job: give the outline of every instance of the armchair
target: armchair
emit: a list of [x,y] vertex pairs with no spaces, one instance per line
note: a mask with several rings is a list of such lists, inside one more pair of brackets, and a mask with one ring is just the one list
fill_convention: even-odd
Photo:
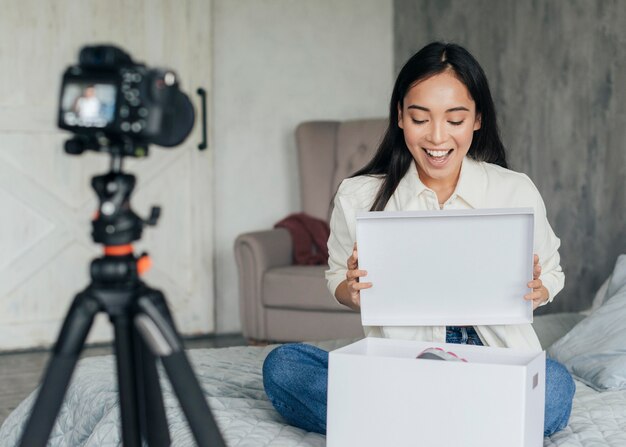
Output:
[[[241,322],[244,336],[252,341],[300,341],[358,337],[363,335],[359,314],[337,303],[327,288],[324,273],[328,266],[307,266],[293,265],[292,242],[287,230],[280,228],[239,235],[234,246],[239,276],[239,294]],[[303,211],[312,216],[328,221],[333,196],[341,181],[365,165],[372,157],[384,133],[387,122],[384,118],[340,122],[332,121],[318,121],[301,123],[296,130],[296,140],[299,159],[300,189]]]

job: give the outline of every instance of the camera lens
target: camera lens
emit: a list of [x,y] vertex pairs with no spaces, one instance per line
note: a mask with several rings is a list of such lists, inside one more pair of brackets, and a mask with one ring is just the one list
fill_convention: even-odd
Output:
[[193,127],[195,116],[193,105],[187,95],[177,90],[172,92],[172,96],[169,106],[164,110],[163,123],[162,128],[158,135],[153,138],[153,142],[158,145],[166,147],[172,147],[180,144],[187,138]]

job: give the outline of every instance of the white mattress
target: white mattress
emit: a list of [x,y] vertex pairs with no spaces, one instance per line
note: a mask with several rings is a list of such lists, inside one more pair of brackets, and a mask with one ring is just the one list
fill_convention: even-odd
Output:
[[581,382],[576,381],[576,393],[574,399],[572,412],[568,426],[563,430],[544,440],[544,446],[593,447],[608,446],[615,447],[626,446],[626,390],[599,393]]
[[[236,347],[232,348],[193,350],[189,354],[202,386],[209,398],[209,402],[229,446],[248,447],[273,446],[296,447],[316,447],[325,445],[325,436],[309,433],[285,424],[266,398],[262,385],[261,366],[264,358],[273,347]],[[71,385],[53,432],[50,446],[121,446],[118,427],[119,415],[115,381],[113,357],[107,356],[86,359],[80,362],[80,367]],[[544,446],[603,446],[626,447],[626,391],[599,393],[578,381],[570,424],[566,429],[545,440]],[[173,445],[180,446],[195,445],[167,381],[163,381],[164,397]],[[16,446],[32,399],[32,395],[9,416],[0,430],[0,447]],[[571,316],[541,318],[542,323],[553,332],[557,326],[570,327],[579,319]],[[326,349],[333,349],[347,343],[337,341],[317,344]],[[537,329],[541,339],[543,329]]]

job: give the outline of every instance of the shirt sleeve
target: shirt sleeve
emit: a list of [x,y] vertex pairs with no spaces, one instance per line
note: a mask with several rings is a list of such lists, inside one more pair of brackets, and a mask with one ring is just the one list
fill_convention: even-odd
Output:
[[542,270],[540,278],[548,291],[549,297],[547,301],[541,305],[544,305],[552,301],[557,294],[563,289],[565,277],[560,264],[560,256],[558,250],[560,246],[560,241],[553,231],[547,219],[546,208],[539,192],[529,179],[535,192],[535,219],[534,252],[539,256],[539,260]]
[[347,198],[341,194],[341,185],[334,199],[334,207],[331,215],[330,224],[330,236],[327,244],[329,255],[329,268],[325,273],[328,288],[333,297],[335,297],[335,292],[340,283],[346,279],[347,267],[347,261],[351,254],[355,240],[355,229],[354,210]]

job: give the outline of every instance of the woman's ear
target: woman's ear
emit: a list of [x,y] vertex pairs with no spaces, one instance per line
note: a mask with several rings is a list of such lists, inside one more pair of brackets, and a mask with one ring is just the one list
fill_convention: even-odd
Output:
[[476,117],[473,130],[476,131],[480,129],[481,127],[482,114],[478,113],[477,112]]
[[403,120],[402,114],[402,110],[401,105],[399,102],[397,106],[398,114],[398,127],[402,129],[403,129],[403,125],[402,118]]

